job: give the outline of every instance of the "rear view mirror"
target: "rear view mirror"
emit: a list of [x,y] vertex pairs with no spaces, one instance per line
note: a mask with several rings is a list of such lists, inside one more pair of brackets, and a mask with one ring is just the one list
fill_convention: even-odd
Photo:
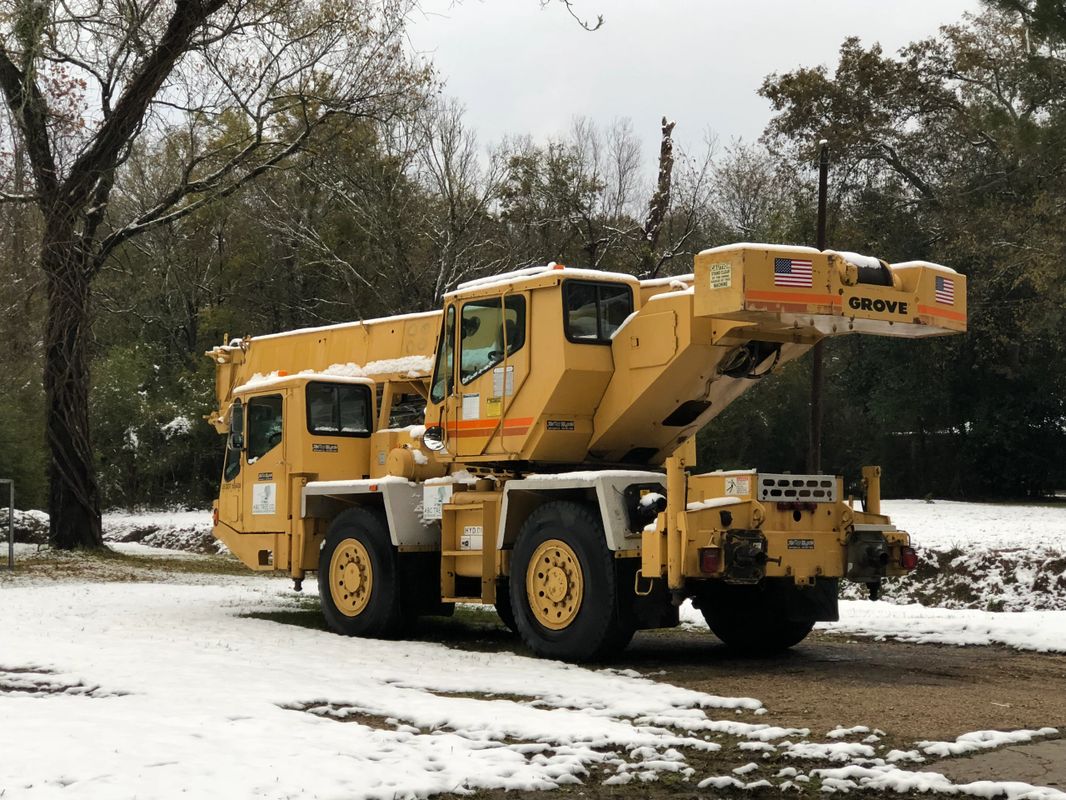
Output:
[[444,439],[444,431],[442,427],[438,426],[433,426],[427,428],[423,436],[423,443],[427,449],[434,452],[438,452],[444,449],[445,444]]

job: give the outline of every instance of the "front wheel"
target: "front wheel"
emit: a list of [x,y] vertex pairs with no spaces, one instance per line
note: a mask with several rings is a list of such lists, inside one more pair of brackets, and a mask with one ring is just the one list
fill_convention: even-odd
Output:
[[583,662],[603,659],[624,648],[635,631],[625,620],[631,615],[623,614],[615,559],[606,542],[599,514],[588,505],[570,501],[553,501],[537,508],[524,523],[514,549],[511,564],[510,597],[516,626],[523,640],[536,654],[544,657]]
[[379,638],[395,638],[407,628],[398,556],[391,543],[386,522],[380,512],[364,508],[353,508],[339,515],[332,523],[320,552],[318,579],[323,616],[331,630],[345,635]]
[[513,633],[517,632],[515,618],[511,602],[509,582],[506,578],[501,578],[497,580],[495,609],[500,619],[507,628]]

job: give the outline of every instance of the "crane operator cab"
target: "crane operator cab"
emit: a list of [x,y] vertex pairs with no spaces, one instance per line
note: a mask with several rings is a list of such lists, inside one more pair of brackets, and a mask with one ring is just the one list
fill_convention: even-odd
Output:
[[641,285],[629,275],[566,269],[561,266],[531,270],[464,284],[446,298],[426,414],[429,433],[426,444],[438,448],[439,456],[469,463],[510,463],[511,470],[534,463],[583,462],[592,435],[595,410],[614,371],[612,344],[614,336],[634,312]]

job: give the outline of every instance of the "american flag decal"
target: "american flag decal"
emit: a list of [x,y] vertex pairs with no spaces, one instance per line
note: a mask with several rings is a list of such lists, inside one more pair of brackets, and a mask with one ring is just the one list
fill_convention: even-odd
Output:
[[813,284],[813,275],[812,260],[807,260],[784,258],[774,258],[774,285],[778,286],[801,287],[811,288]]
[[935,298],[938,303],[950,305],[954,305],[955,300],[954,289],[954,279],[937,276],[935,278]]

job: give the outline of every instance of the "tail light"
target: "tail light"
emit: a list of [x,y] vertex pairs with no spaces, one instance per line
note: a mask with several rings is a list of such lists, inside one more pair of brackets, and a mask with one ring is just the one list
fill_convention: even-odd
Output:
[[919,560],[918,556],[915,550],[908,546],[901,547],[900,560],[900,564],[903,569],[907,571],[912,571],[918,566]]
[[699,549],[699,559],[700,571],[707,574],[714,574],[719,572],[721,568],[721,548],[713,547]]
[[213,525],[216,526],[219,524],[219,511],[216,505],[213,509]]

